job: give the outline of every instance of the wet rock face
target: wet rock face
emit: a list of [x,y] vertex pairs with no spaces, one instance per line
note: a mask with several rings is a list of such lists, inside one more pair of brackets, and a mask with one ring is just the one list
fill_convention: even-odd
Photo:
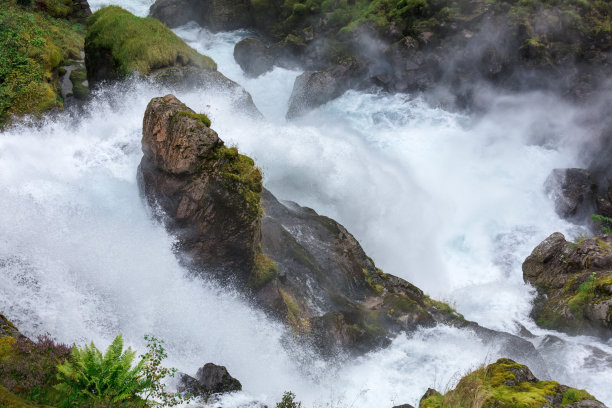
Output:
[[523,275],[524,281],[533,285],[539,292],[531,315],[541,327],[561,330],[574,334],[597,334],[607,338],[612,336],[612,235],[602,235],[572,243],[568,242],[562,234],[557,232],[553,234],[536,247],[523,264]]
[[566,169],[554,169],[545,182],[545,190],[547,194],[555,202],[555,210],[560,217],[578,222],[583,222],[588,219],[595,209],[594,207],[597,185],[589,171],[577,168],[570,168]]
[[200,25],[215,31],[225,31],[234,30],[240,28],[249,28],[252,24],[252,17],[251,13],[250,2],[246,0],[158,0],[150,7],[150,16],[160,20],[168,26],[172,28],[194,21]]
[[267,72],[272,70],[274,62],[274,58],[270,49],[260,40],[253,38],[245,38],[235,45],[233,54],[236,61],[247,75],[253,77],[257,77]]
[[10,337],[19,338],[23,336],[19,331],[4,315],[0,314],[0,337],[6,337],[6,336]]
[[165,97],[153,99],[148,106],[144,116],[142,145],[144,155],[139,168],[141,188],[152,206],[160,206],[168,216],[165,220],[168,226],[176,232],[181,241],[181,247],[193,261],[220,271],[229,268],[244,279],[253,266],[253,255],[259,242],[259,200],[257,196],[261,190],[261,174],[254,166],[252,161],[238,154],[236,149],[226,148],[203,115],[198,115],[170,94]]
[[308,111],[334,99],[340,96],[349,89],[353,89],[362,84],[367,74],[367,69],[358,61],[353,58],[343,62],[326,70],[314,72],[305,72],[296,78],[290,99],[288,111],[286,117],[290,119],[300,116]]
[[231,392],[242,390],[242,385],[236,378],[232,377],[224,366],[216,365],[212,363],[207,363],[197,371],[195,378],[185,374],[181,375],[177,389],[180,393],[190,393],[197,397],[207,397],[212,394]]

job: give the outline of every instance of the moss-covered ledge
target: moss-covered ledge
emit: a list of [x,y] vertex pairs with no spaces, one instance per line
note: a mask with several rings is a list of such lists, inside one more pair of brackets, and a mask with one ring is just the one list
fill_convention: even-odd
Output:
[[202,55],[190,47],[167,27],[157,20],[150,18],[140,18],[117,6],[108,6],[97,11],[89,17],[87,33],[85,39],[86,64],[89,81],[93,83],[105,80],[112,80],[121,79],[135,73],[145,76],[155,70],[176,67],[192,67],[215,71],[217,65],[210,57]]
[[[458,407],[469,408],[485,407],[508,408],[558,408],[570,406],[575,407],[605,408],[605,405],[598,401],[586,391],[569,387],[554,381],[539,381],[528,368],[509,359],[503,358],[492,364],[473,371],[462,378],[454,389],[442,394],[435,390],[429,389],[422,398],[419,404],[419,408],[454,408]],[[589,401],[585,405],[579,403],[583,401]]]

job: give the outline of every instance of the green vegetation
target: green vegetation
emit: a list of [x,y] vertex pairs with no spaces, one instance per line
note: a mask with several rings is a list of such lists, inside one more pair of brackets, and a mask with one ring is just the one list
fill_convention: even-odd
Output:
[[152,18],[140,18],[117,6],[109,6],[99,10],[89,17],[85,46],[88,62],[88,68],[108,65],[108,53],[112,58],[112,74],[117,78],[121,78],[137,72],[144,76],[156,69],[174,66],[192,66],[216,71],[216,63],[210,58],[200,54],[189,46],[161,22]]
[[103,355],[93,344],[80,349],[74,346],[69,360],[57,366],[59,383],[54,388],[59,391],[62,397],[60,406],[64,408],[72,407],[93,406],[147,407],[154,403],[153,398],[159,401],[162,406],[172,406],[184,402],[184,398],[180,395],[165,392],[165,386],[161,381],[168,376],[173,376],[176,370],[162,367],[160,363],[167,355],[163,347],[163,343],[154,337],[146,336],[149,351],[143,355],[138,363],[133,365],[136,352],[129,348],[123,351],[123,341],[122,336],[118,335]]
[[188,117],[199,121],[203,123],[206,127],[210,127],[211,125],[211,120],[204,114],[198,114],[186,111],[181,111],[174,114],[176,115]]
[[597,214],[592,214],[591,218],[592,218],[593,222],[600,227],[603,233],[608,234],[612,234],[612,218],[607,217]]
[[259,248],[255,255],[253,271],[249,278],[249,285],[255,290],[259,289],[269,282],[278,277],[278,268],[275,262],[266,255],[261,252]]
[[85,99],[89,97],[90,91],[88,87],[82,83],[87,80],[87,75],[85,69],[81,68],[82,69],[76,69],[72,70],[70,74],[70,78],[69,78],[72,83],[73,87],[73,96],[78,99]]
[[27,2],[18,3],[14,0],[3,0],[0,5],[0,127],[6,123],[10,115],[19,115],[30,114],[39,115],[52,108],[64,106],[58,84],[58,69],[67,58],[79,58],[83,43],[84,30],[82,25],[58,17],[67,17],[72,11],[72,1],[52,0],[38,1],[33,5],[24,6]]
[[227,147],[223,145],[216,148],[213,154],[215,159],[221,160],[221,173],[229,190],[236,192],[243,198],[242,205],[244,212],[250,221],[254,221],[260,217],[262,212],[260,201],[263,188],[261,171],[255,165],[254,161],[249,157],[238,153],[237,147]]
[[18,408],[52,406],[60,408],[77,407],[106,408],[114,407],[133,408],[142,408],[154,405],[171,406],[188,401],[191,398],[166,392],[163,382],[166,377],[173,376],[176,370],[162,367],[161,362],[167,355],[163,347],[163,342],[146,335],[148,352],[141,356],[137,364],[133,365],[136,353],[130,349],[123,350],[122,336],[118,335],[103,355],[93,344],[80,349],[57,343],[47,336],[39,336],[36,342],[22,336],[15,337],[5,336],[0,337],[0,406]]
[[[494,406],[498,408],[540,408],[549,404],[546,397],[551,397],[563,391],[559,383],[552,381],[520,381],[516,374],[527,372],[527,368],[508,359],[499,359],[497,362],[486,367],[482,367],[468,374],[461,379],[455,388],[443,395],[433,392],[419,404],[419,408],[447,408],[466,407],[464,408]],[[563,394],[563,405],[578,401],[587,400],[595,400],[587,391],[570,388]]]
[[301,408],[301,402],[296,402],[295,399],[295,394],[291,392],[285,392],[283,395],[281,402],[280,402],[276,404],[276,408]]

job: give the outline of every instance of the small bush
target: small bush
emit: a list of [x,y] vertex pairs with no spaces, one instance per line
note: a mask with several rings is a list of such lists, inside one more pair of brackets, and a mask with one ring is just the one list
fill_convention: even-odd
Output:
[[301,408],[301,402],[295,402],[295,398],[296,396],[294,393],[290,392],[285,392],[283,395],[282,400],[276,404],[276,408]]
[[591,218],[592,218],[593,222],[600,227],[603,233],[608,234],[612,234],[612,218],[607,217],[597,214],[592,214]]

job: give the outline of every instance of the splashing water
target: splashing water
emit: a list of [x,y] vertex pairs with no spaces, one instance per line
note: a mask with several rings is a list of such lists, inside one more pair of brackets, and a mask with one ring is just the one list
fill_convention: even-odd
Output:
[[[517,332],[517,322],[531,330],[555,381],[587,389],[601,400],[611,405],[612,345],[587,337],[571,337],[555,333],[562,341],[551,345],[546,336],[552,333],[538,328],[528,317],[533,292],[522,283],[521,262],[541,240],[554,231],[575,235],[573,227],[558,219],[540,186],[552,168],[579,166],[572,140],[589,137],[574,118],[579,112],[546,95],[495,96],[486,116],[470,117],[428,105],[420,96],[351,92],[290,124],[283,120],[296,71],[277,69],[257,79],[245,79],[232,57],[233,45],[248,32],[211,34],[192,24],[174,30],[195,48],[214,57],[224,74],[245,86],[266,118],[257,122],[233,110],[227,96],[195,89],[176,96],[195,110],[207,113],[220,137],[254,158],[264,171],[265,185],[280,198],[297,201],[341,222],[359,239],[367,253],[387,272],[404,277],[436,297],[450,301],[465,317],[491,328]],[[171,361],[167,362],[190,374],[207,361],[225,365],[242,382],[246,392],[224,398],[224,406],[235,406],[255,398],[271,404],[290,389],[308,406],[386,406],[416,402],[427,388],[450,389],[465,371],[500,357],[497,349],[485,346],[472,333],[442,326],[395,338],[390,347],[339,365],[309,358],[308,351],[292,346],[283,327],[254,310],[234,291],[186,275],[172,252],[174,241],[153,219],[138,193],[135,175],[139,160],[142,116],[149,99],[170,92],[145,81],[134,80],[99,91],[81,116],[68,112],[47,119],[40,127],[16,126],[0,134],[0,269],[0,307],[27,335],[49,332],[61,341],[83,343],[93,340],[103,348],[120,332],[133,347],[143,350],[142,334],[153,333],[166,340]],[[142,1],[113,2],[145,16],[150,4]],[[93,9],[103,2],[91,1]]]

